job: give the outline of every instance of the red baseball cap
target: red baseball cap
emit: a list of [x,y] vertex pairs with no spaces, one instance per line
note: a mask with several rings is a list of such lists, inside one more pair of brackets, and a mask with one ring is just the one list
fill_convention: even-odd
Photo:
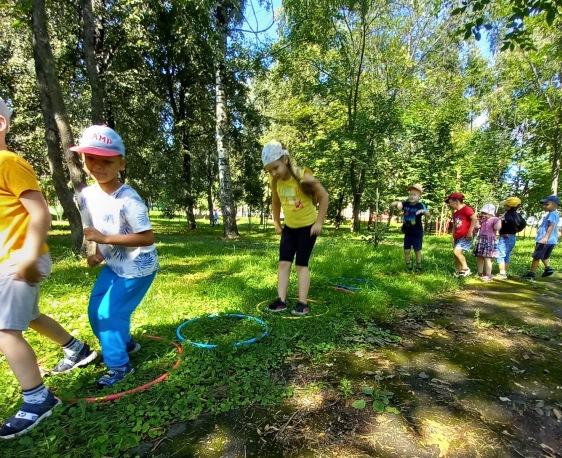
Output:
[[448,203],[450,199],[455,199],[461,201],[465,200],[464,199],[464,195],[462,193],[454,192],[455,193],[451,193],[444,201],[444,202]]

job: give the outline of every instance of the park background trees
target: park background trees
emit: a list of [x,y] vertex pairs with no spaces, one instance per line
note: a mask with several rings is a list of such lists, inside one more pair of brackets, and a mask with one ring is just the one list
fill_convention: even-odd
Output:
[[[341,223],[344,208],[352,206],[351,230],[359,231],[361,212],[388,209],[388,202],[404,196],[407,184],[420,181],[425,186],[424,198],[436,216],[446,215],[442,200],[451,191],[462,191],[473,207],[514,194],[520,196],[528,213],[540,212],[539,198],[559,190],[562,112],[560,82],[562,30],[559,7],[546,2],[534,8],[521,1],[467,2],[460,7],[444,1],[329,0],[321,3],[299,0],[242,2],[232,0],[192,2],[185,0],[162,2],[127,0],[60,0],[24,2],[9,0],[0,12],[0,95],[9,101],[16,114],[9,145],[35,165],[49,200],[62,203],[78,246],[81,224],[73,215],[71,195],[86,183],[79,159],[68,154],[68,146],[87,124],[103,122],[115,128],[126,142],[128,162],[125,179],[150,203],[172,215],[179,211],[186,216],[188,229],[197,230],[195,213],[203,211],[210,217],[217,204],[223,213],[225,237],[238,237],[235,214],[242,205],[264,214],[267,204],[266,180],[260,162],[261,144],[274,137],[284,141],[299,162],[311,168],[331,194],[329,218]],[[276,21],[265,35],[248,24],[260,8],[262,27]],[[524,31],[514,33],[513,14],[522,14]]]

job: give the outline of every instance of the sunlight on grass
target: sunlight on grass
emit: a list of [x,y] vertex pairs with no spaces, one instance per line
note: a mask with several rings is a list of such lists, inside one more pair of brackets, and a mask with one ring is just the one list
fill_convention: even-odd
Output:
[[[142,336],[148,333],[174,341],[177,327],[186,320],[215,313],[241,313],[264,319],[270,327],[270,335],[258,343],[242,348],[232,348],[232,342],[244,336],[251,337],[260,332],[238,321],[220,323],[202,320],[189,331],[201,341],[220,340],[217,350],[203,350],[184,343],[184,360],[165,382],[113,404],[79,404],[64,408],[54,414],[48,426],[2,447],[6,456],[22,456],[29,448],[61,456],[84,457],[109,455],[114,456],[135,445],[144,437],[159,437],[171,421],[193,418],[205,411],[222,412],[252,404],[274,404],[293,394],[293,388],[279,374],[288,356],[298,353],[317,360],[324,354],[348,349],[354,344],[343,339],[359,324],[375,336],[396,344],[381,326],[392,324],[400,317],[432,305],[436,295],[459,288],[462,283],[452,277],[453,263],[449,238],[426,237],[424,244],[424,273],[412,275],[405,271],[400,235],[395,228],[386,242],[375,250],[372,244],[357,240],[356,235],[327,228],[319,239],[311,260],[311,316],[297,320],[288,313],[273,316],[265,311],[268,302],[276,298],[278,239],[271,226],[266,230],[256,224],[241,226],[242,238],[228,243],[222,239],[222,227],[210,227],[206,221],[198,220],[198,231],[188,232],[184,221],[153,218],[162,269],[132,320],[132,333],[144,347],[132,360],[137,371],[117,391],[142,384],[169,370],[177,356],[170,344],[149,341]],[[87,268],[84,261],[70,253],[67,225],[56,223],[49,240],[54,263],[52,276],[43,284],[40,306],[76,336],[87,341],[98,351],[100,346],[90,330],[87,315],[88,297],[99,270]],[[99,395],[93,386],[105,367],[98,365],[50,378],[45,382],[65,397]],[[5,360],[0,358],[0,388],[3,392],[0,417],[5,418],[13,413],[20,401],[20,392]],[[46,367],[52,367],[63,354],[57,346],[30,331],[25,334]],[[328,280],[340,277],[369,279],[354,295],[331,289]],[[389,359],[403,363],[407,357],[421,365],[429,355],[388,352]],[[313,408],[322,398],[313,390],[300,397],[304,406]],[[443,361],[439,367],[441,371],[467,375],[459,364]],[[288,298],[290,308],[296,303],[297,278],[293,271]],[[516,257],[512,265],[514,270],[526,268],[528,258]],[[225,435],[218,431],[212,442],[219,451]],[[515,248],[530,251],[532,244],[529,240]]]

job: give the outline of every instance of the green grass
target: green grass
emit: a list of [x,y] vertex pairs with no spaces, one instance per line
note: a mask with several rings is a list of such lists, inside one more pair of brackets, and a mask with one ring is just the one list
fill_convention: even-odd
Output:
[[[393,338],[387,330],[404,314],[422,315],[438,294],[458,288],[463,280],[452,279],[453,263],[449,237],[426,237],[424,249],[424,272],[420,276],[405,273],[400,233],[395,227],[378,250],[347,231],[326,228],[317,243],[311,263],[312,285],[309,296],[314,300],[310,317],[295,319],[289,314],[267,314],[264,309],[276,296],[277,253],[279,240],[271,226],[265,231],[256,224],[240,224],[241,239],[235,243],[222,240],[222,226],[213,228],[200,219],[198,231],[187,232],[183,221],[170,221],[153,217],[161,265],[161,269],[144,301],[133,316],[132,333],[144,347],[131,358],[136,371],[121,384],[102,393],[112,393],[144,384],[170,370],[179,355],[173,345],[143,337],[153,335],[177,341],[175,334],[178,325],[189,319],[219,313],[242,313],[264,319],[270,327],[270,335],[261,342],[240,348],[233,347],[231,343],[261,334],[261,326],[245,320],[202,319],[185,328],[183,334],[190,339],[220,344],[216,350],[204,350],[183,342],[183,361],[167,380],[143,392],[127,396],[115,402],[66,404],[30,434],[2,444],[2,456],[87,457],[126,455],[126,450],[143,440],[160,436],[172,421],[194,418],[205,411],[220,412],[252,404],[275,404],[292,395],[293,387],[285,383],[281,373],[285,358],[297,352],[316,358],[329,351],[349,349],[354,343],[351,337],[358,328],[367,329],[374,337]],[[90,269],[70,251],[67,226],[59,222],[53,229],[49,241],[54,262],[53,272],[42,288],[41,309],[64,325],[73,334],[100,349],[88,323],[86,302],[99,269]],[[93,386],[104,368],[98,365],[46,379],[46,383],[63,399],[101,395]],[[20,390],[4,358],[0,356],[0,389],[3,393],[0,408],[0,418],[4,419],[15,412],[20,402]],[[53,366],[62,355],[56,345],[29,331],[26,336],[47,368]],[[357,277],[371,280],[372,284],[352,295],[328,288],[328,278]],[[529,264],[533,241],[519,241],[511,271],[524,271]],[[296,276],[293,272],[289,295],[291,307],[296,301]]]

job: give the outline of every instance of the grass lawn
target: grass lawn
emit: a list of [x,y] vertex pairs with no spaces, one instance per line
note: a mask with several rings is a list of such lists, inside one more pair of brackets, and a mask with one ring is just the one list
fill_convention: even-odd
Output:
[[[327,227],[319,238],[311,262],[311,316],[296,318],[288,314],[269,314],[263,310],[276,296],[277,255],[279,239],[271,226],[267,231],[255,224],[249,227],[246,219],[241,220],[239,241],[227,242],[222,239],[222,226],[212,227],[202,219],[196,232],[185,231],[185,222],[161,219],[152,217],[162,266],[147,296],[133,316],[132,334],[144,348],[131,359],[137,371],[114,388],[101,392],[95,389],[95,382],[105,371],[101,364],[46,379],[46,384],[64,400],[113,393],[145,384],[171,370],[169,378],[145,391],[104,403],[67,403],[31,433],[20,438],[2,443],[2,456],[93,457],[124,455],[142,439],[160,437],[172,421],[193,418],[205,411],[220,412],[252,404],[275,404],[292,395],[293,387],[284,381],[282,369],[287,358],[297,351],[313,358],[352,346],[349,337],[358,326],[369,326],[373,333],[385,336],[403,316],[422,315],[436,295],[459,288],[465,280],[454,279],[451,275],[454,269],[449,237],[426,237],[424,249],[424,273],[414,275],[405,273],[400,232],[394,227],[384,243],[377,248],[345,230],[339,232]],[[42,287],[41,309],[64,325],[73,334],[100,349],[90,329],[87,316],[88,296],[99,270],[87,268],[84,260],[72,255],[67,227],[57,222],[48,239],[54,261],[52,274]],[[269,324],[270,335],[259,343],[239,348],[231,346],[233,342],[261,335],[262,327],[254,322],[227,318],[201,319],[183,329],[182,333],[186,338],[220,345],[217,349],[207,351],[183,342],[183,360],[177,369],[170,370],[179,356],[170,340],[178,341],[175,330],[184,321],[217,313],[243,313],[263,319]],[[4,358],[0,355],[0,389],[3,393],[0,408],[0,421],[15,413],[20,402],[20,390]],[[63,354],[56,346],[30,330],[26,335],[44,367],[52,367]],[[372,282],[353,295],[329,288],[328,279],[351,277],[368,279]],[[525,271],[529,263],[533,240],[520,240],[512,266],[513,273]],[[289,294],[291,307],[296,301],[296,276],[293,272]],[[150,339],[150,335],[163,337],[165,341]],[[475,258],[468,261],[475,267]]]

